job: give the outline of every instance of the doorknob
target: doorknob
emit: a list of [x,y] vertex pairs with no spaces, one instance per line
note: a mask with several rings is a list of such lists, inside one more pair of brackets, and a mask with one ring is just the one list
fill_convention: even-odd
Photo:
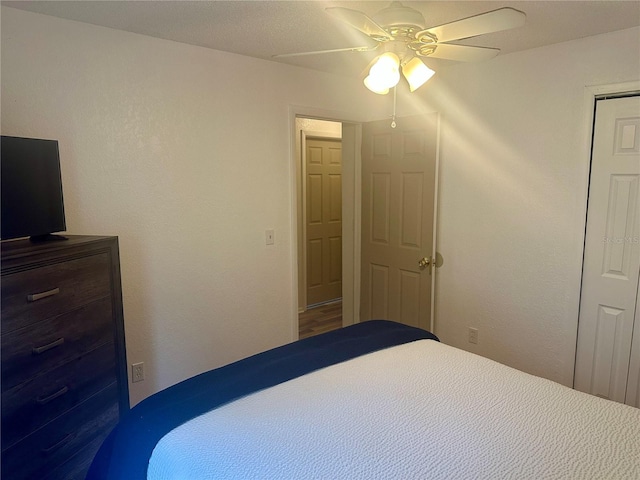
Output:
[[444,262],[442,255],[438,252],[436,252],[436,258],[430,257],[423,257],[418,263],[419,269],[423,270],[429,266],[429,273],[431,273],[432,267],[441,267]]
[[432,261],[431,257],[423,257],[418,263],[418,267],[419,265],[420,269],[425,269],[425,268],[430,266],[432,262]]

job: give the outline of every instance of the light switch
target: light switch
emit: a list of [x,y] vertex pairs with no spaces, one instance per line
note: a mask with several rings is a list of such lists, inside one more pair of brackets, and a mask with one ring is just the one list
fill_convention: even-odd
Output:
[[275,242],[275,233],[273,229],[267,229],[265,232],[265,239],[266,245],[273,245]]

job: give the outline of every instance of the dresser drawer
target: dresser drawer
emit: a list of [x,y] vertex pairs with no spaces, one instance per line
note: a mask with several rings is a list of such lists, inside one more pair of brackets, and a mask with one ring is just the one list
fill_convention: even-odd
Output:
[[53,469],[61,465],[86,445],[99,438],[104,438],[118,421],[117,388],[115,383],[109,387],[68,412],[2,452],[2,474],[4,478],[15,480],[42,478]]
[[68,311],[110,294],[111,282],[109,256],[105,253],[85,257],[53,264],[2,276],[2,332],[6,333]]
[[55,418],[69,410],[116,381],[114,343],[108,343],[84,356],[62,365],[45,375],[40,375],[25,382],[2,394],[2,416],[1,443],[3,447],[7,448]]
[[2,335],[1,339],[2,385],[2,393],[37,375],[46,375],[52,370],[107,343],[112,343],[114,338],[111,297],[107,297],[67,313]]
[[91,464],[100,447],[104,441],[104,437],[98,437],[86,446],[65,463],[58,467],[48,472],[47,476],[43,478],[41,477],[37,480],[85,480]]

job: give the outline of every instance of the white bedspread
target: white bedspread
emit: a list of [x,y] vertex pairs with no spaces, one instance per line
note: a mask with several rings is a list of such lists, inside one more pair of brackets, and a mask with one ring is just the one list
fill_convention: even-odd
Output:
[[640,479],[640,410],[575,391],[435,341],[423,340],[377,352],[335,365],[241,399],[199,417],[170,432],[157,444],[150,461],[148,479],[491,479]]

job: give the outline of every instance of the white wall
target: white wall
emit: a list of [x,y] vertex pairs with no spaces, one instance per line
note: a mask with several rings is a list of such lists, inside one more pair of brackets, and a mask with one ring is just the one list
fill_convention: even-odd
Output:
[[[447,343],[467,349],[515,367],[568,385],[572,385],[578,312],[588,176],[588,109],[585,104],[585,86],[625,82],[640,79],[640,29],[636,28],[499,57],[481,64],[460,64],[439,73],[419,96],[443,114],[438,248],[446,262],[439,271],[436,301],[436,333]],[[478,346],[467,343],[467,327],[479,328]]]
[[[344,112],[344,118],[376,119],[390,115],[388,102],[378,102],[359,82],[205,49],[62,20],[2,7],[2,134],[57,138],[60,143],[69,232],[120,236],[128,361],[145,361],[148,379],[131,386],[132,403],[185,377],[290,340],[295,317],[294,213],[295,183],[292,179],[290,106]],[[441,71],[413,96],[398,94],[398,115],[436,109],[443,113],[438,246],[446,261],[439,272],[436,302],[436,331],[445,342],[467,349],[466,326],[479,327],[479,345],[471,350],[524,370],[568,384],[572,381],[588,169],[584,148],[586,142],[584,86],[640,79],[640,28],[502,56],[482,64],[453,66]],[[264,229],[276,229],[276,246],[264,246]]]
[[[296,315],[294,241],[295,184],[292,179],[290,107],[303,106],[345,113],[345,118],[365,118],[376,114],[367,103],[372,97],[358,81],[201,48],[88,25],[2,7],[2,134],[59,139],[68,233],[119,235],[128,363],[145,361],[146,381],[130,385],[132,405],[160,389],[192,375],[291,340]],[[275,228],[275,246],[265,246],[264,231]]]

